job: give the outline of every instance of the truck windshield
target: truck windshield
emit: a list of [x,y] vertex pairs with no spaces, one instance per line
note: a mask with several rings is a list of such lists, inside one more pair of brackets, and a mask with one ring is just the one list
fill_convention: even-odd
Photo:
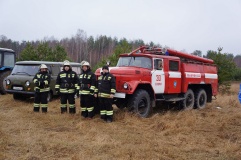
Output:
[[35,75],[38,71],[39,69],[39,65],[15,65],[12,71],[12,75],[19,74],[27,75],[31,76]]
[[150,58],[144,57],[120,57],[117,64],[117,67],[125,66],[129,66],[140,67],[145,68],[152,69],[152,62]]

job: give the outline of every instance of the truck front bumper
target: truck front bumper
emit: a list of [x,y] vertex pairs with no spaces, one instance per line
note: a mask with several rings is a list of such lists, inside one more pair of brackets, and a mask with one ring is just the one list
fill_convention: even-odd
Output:
[[116,92],[114,96],[116,98],[126,98],[126,93],[122,93]]
[[30,95],[34,96],[35,92],[22,91],[14,90],[6,90],[7,93],[12,94],[14,93],[19,94]]

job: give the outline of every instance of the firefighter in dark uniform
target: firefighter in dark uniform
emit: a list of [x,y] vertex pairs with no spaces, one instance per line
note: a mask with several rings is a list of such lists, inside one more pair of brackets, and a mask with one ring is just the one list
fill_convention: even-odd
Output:
[[79,78],[80,80],[79,88],[80,88],[79,94],[80,94],[81,113],[81,117],[82,116],[86,118],[93,118],[94,114],[94,93],[96,82],[96,77],[94,73],[91,70],[89,62],[86,61],[82,63],[82,73]]
[[113,111],[112,102],[116,89],[115,79],[113,75],[109,73],[109,67],[107,66],[103,66],[102,68],[102,72],[98,79],[96,87],[94,96],[96,97],[98,96],[100,108],[100,111],[101,119],[105,120],[107,122],[112,122],[113,120]]
[[63,113],[67,112],[67,100],[69,104],[69,113],[74,114],[76,113],[75,102],[75,95],[77,91],[78,93],[78,84],[79,80],[77,75],[76,72],[72,71],[69,61],[65,60],[67,61],[64,61],[63,71],[60,72],[57,77],[56,82],[55,89],[56,93],[60,95],[61,103],[61,113]]
[[48,101],[47,100],[48,94],[50,90],[49,84],[50,84],[51,77],[49,73],[48,74],[48,69],[46,65],[45,64],[41,64],[39,72],[35,75],[33,81],[35,85],[35,92],[34,107],[33,111],[35,112],[39,112],[40,108],[40,102],[41,104],[42,112],[47,112],[48,105]]

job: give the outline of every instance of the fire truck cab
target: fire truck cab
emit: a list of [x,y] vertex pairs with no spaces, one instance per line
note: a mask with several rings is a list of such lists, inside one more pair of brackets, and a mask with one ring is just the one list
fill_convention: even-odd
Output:
[[[212,96],[217,95],[218,82],[217,69],[212,60],[177,51],[169,49],[165,49],[154,47],[142,46],[130,53],[122,54],[120,56],[116,67],[109,67],[110,73],[113,74],[116,79],[116,91],[114,102],[118,108],[122,108],[126,107],[130,110],[132,110],[142,117],[148,117],[155,106],[157,101],[174,102],[179,102],[183,109],[189,109],[196,108],[201,109],[205,107],[207,102],[212,102]],[[96,72],[97,76],[101,74],[101,69],[97,69]]]

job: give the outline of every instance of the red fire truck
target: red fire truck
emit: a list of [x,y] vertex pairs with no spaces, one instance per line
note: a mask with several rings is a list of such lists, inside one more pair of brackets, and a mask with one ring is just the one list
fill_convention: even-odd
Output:
[[[185,53],[170,49],[166,49],[155,47],[141,46],[130,53],[122,54],[120,56],[116,67],[109,67],[110,73],[112,73],[116,79],[116,92],[114,102],[118,108],[122,108],[126,107],[131,110],[132,110],[142,117],[146,117],[150,115],[152,108],[156,106],[156,102],[160,101],[169,102],[175,102],[181,105],[183,109],[190,109],[194,108],[201,109],[205,107],[207,102],[211,102],[213,96],[217,95],[218,85],[218,81],[217,68],[212,60]],[[101,74],[101,70],[99,67],[95,72],[98,77]]]

